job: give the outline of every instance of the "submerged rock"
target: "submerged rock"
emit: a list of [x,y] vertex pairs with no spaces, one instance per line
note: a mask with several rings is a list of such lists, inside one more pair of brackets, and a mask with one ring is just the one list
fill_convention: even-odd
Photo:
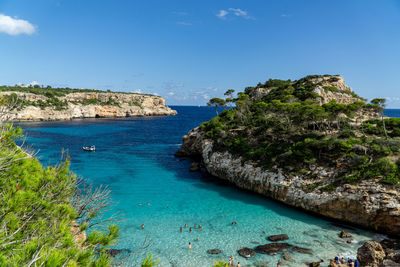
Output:
[[293,259],[293,255],[289,253],[285,252],[283,254],[283,259],[287,261],[292,261]]
[[200,163],[198,162],[192,162],[191,167],[190,165],[190,170],[191,172],[195,172],[200,170]]
[[299,247],[295,246],[294,248],[293,246],[293,251],[296,252],[306,254],[313,254],[313,250],[311,249]]
[[256,247],[256,251],[257,251],[264,254],[268,254],[270,255],[275,254],[284,250],[286,250],[292,247],[293,246],[287,243],[271,243],[269,244],[261,245]]
[[256,255],[256,251],[252,249],[245,247],[238,250],[238,254],[243,257],[246,258],[248,258],[252,257]]
[[268,267],[268,262],[255,262],[254,265],[256,267]]
[[342,230],[339,235],[340,238],[350,238],[353,236],[351,234]]
[[206,253],[211,254],[220,254],[222,251],[219,249],[210,249],[206,251],[208,252]]
[[131,251],[127,249],[108,249],[107,248],[106,253],[112,257],[114,257],[120,254],[125,253],[130,253]]
[[268,237],[268,240],[275,242],[280,241],[288,240],[289,238],[287,234],[280,234],[278,235],[273,235]]

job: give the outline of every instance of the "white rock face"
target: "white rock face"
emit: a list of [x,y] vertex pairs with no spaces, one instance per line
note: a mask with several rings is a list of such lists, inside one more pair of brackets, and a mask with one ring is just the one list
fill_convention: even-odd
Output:
[[290,205],[325,216],[359,225],[371,229],[394,235],[400,236],[400,193],[395,189],[390,189],[372,180],[364,181],[356,185],[346,184],[338,187],[332,192],[322,192],[318,190],[309,190],[312,183],[319,182],[326,184],[330,183],[329,177],[333,176],[335,169],[326,169],[320,166],[312,166],[311,171],[315,179],[310,179],[310,177],[285,173],[283,170],[277,169],[266,171],[252,163],[246,162],[240,157],[234,156],[227,152],[213,151],[212,141],[204,137],[199,128],[195,128],[184,137],[182,146],[176,155],[183,156],[191,156],[202,161],[203,165],[210,174],[230,182],[241,188],[255,192],[275,199]]
[[[21,109],[16,109],[9,111],[9,120],[14,121],[40,121],[63,120],[68,120],[82,118],[109,117],[119,117],[167,115],[177,115],[176,111],[171,109],[165,105],[165,100],[161,97],[157,96],[134,94],[99,92],[77,93],[71,93],[62,97],[57,97],[61,101],[65,101],[69,104],[66,109],[57,110],[53,107],[42,108],[34,106],[26,106]],[[46,96],[29,93],[15,92],[18,98],[33,102],[41,101],[45,102],[49,99]],[[85,105],[79,102],[92,99],[106,103],[110,99],[119,105],[95,104]],[[1,92],[0,95],[10,95],[14,92]]]

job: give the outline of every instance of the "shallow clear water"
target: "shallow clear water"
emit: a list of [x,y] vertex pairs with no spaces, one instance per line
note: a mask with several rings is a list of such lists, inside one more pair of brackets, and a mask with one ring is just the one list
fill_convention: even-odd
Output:
[[[214,259],[227,259],[232,255],[241,262],[241,266],[262,261],[269,262],[269,266],[275,266],[281,255],[272,256],[259,254],[249,260],[240,257],[236,251],[242,247],[254,248],[258,244],[270,243],[265,238],[269,235],[285,233],[290,237],[289,243],[314,250],[314,255],[293,253],[295,260],[287,266],[301,266],[304,262],[332,258],[337,254],[355,257],[357,249],[362,241],[377,237],[375,234],[357,229],[354,233],[355,243],[349,244],[338,238],[338,233],[342,229],[332,225],[329,221],[314,217],[263,197],[245,192],[211,177],[189,172],[190,160],[178,160],[172,155],[179,147],[182,136],[192,128],[214,116],[214,110],[203,107],[174,107],[180,114],[172,117],[134,118],[116,120],[100,119],[60,122],[30,123],[21,124],[28,136],[28,143],[41,150],[38,155],[44,164],[53,164],[59,159],[61,149],[67,149],[71,158],[71,167],[77,174],[90,179],[96,184],[107,184],[112,190],[113,200],[119,203],[115,208],[126,214],[126,221],[120,223],[121,229],[121,236],[115,248],[134,249],[142,243],[146,236],[150,236],[152,242],[149,250],[160,258],[163,266],[210,266]],[[191,227],[195,224],[204,226],[203,232],[195,228],[192,233],[186,229],[181,233],[178,228],[186,223]],[[97,149],[96,153],[84,153],[81,146],[96,144]],[[208,255],[206,251],[214,248],[222,249],[222,254],[214,256]],[[194,245],[188,252],[188,241]],[[236,220],[238,224],[234,226],[230,223]],[[145,225],[144,230],[140,229],[141,224]]]

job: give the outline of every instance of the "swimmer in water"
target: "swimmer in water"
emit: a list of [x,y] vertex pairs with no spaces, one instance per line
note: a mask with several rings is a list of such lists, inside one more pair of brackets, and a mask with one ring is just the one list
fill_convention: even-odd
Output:
[[189,242],[188,248],[191,249],[192,248],[192,244]]
[[183,230],[183,227],[180,227],[180,232],[184,231]]
[[190,232],[192,232],[192,228],[190,226],[189,231]]
[[139,206],[143,205],[141,204],[143,203],[138,203]]
[[197,224],[194,224],[194,228],[198,227],[197,226]]
[[202,231],[203,229],[203,227],[199,225],[199,230]]
[[189,225],[185,224],[184,227],[187,228],[188,226]]
[[147,201],[146,200],[147,205],[151,206],[149,205],[152,205]]
[[139,227],[142,229],[144,229],[144,224],[143,224]]

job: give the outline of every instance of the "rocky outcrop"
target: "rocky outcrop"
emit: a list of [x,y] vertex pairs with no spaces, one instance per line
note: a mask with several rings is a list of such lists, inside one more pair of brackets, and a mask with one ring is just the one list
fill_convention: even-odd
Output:
[[238,250],[238,254],[243,257],[246,258],[250,258],[256,255],[256,251],[252,249],[245,247]]
[[400,236],[400,194],[398,190],[387,187],[373,180],[365,180],[356,185],[345,184],[338,186],[333,192],[323,192],[317,189],[310,192],[309,187],[315,183],[330,184],[330,179],[336,172],[335,168],[330,169],[325,167],[317,166],[311,167],[309,174],[299,175],[290,174],[281,169],[275,168],[268,170],[263,169],[254,163],[244,161],[241,157],[235,156],[227,152],[215,151],[213,147],[213,142],[205,137],[204,133],[199,128],[195,128],[183,137],[183,143],[176,155],[183,156],[192,156],[197,159],[200,157],[205,168],[210,174],[230,182],[241,188],[255,192],[275,199],[292,206],[297,207],[318,214],[389,234]]
[[380,242],[372,241],[367,241],[358,249],[357,258],[359,262],[361,267],[395,267],[400,266],[400,240],[386,239]]
[[[0,96],[5,95],[16,94],[19,99],[25,102],[25,104],[8,112],[8,120],[13,121],[40,121],[67,120],[85,118],[111,118],[141,116],[152,116],[175,115],[178,113],[165,105],[165,101],[162,97],[150,95],[146,95],[125,93],[103,92],[81,92],[71,93],[64,96],[54,96],[48,97],[44,95],[40,95],[31,93],[13,92],[1,92]],[[50,99],[55,99],[61,103],[65,104],[61,107],[41,105],[39,103],[45,103]]]
[[289,238],[287,234],[281,234],[279,235],[273,235],[268,237],[268,240],[275,242],[280,241],[288,240]]
[[373,241],[366,241],[363,246],[359,248],[357,254],[357,258],[361,266],[376,267],[382,266],[381,265],[386,255],[380,243]]
[[266,254],[273,255],[282,251],[284,251],[290,249],[292,246],[290,244],[286,243],[270,243],[268,244],[257,246],[255,250],[259,252],[260,253]]

